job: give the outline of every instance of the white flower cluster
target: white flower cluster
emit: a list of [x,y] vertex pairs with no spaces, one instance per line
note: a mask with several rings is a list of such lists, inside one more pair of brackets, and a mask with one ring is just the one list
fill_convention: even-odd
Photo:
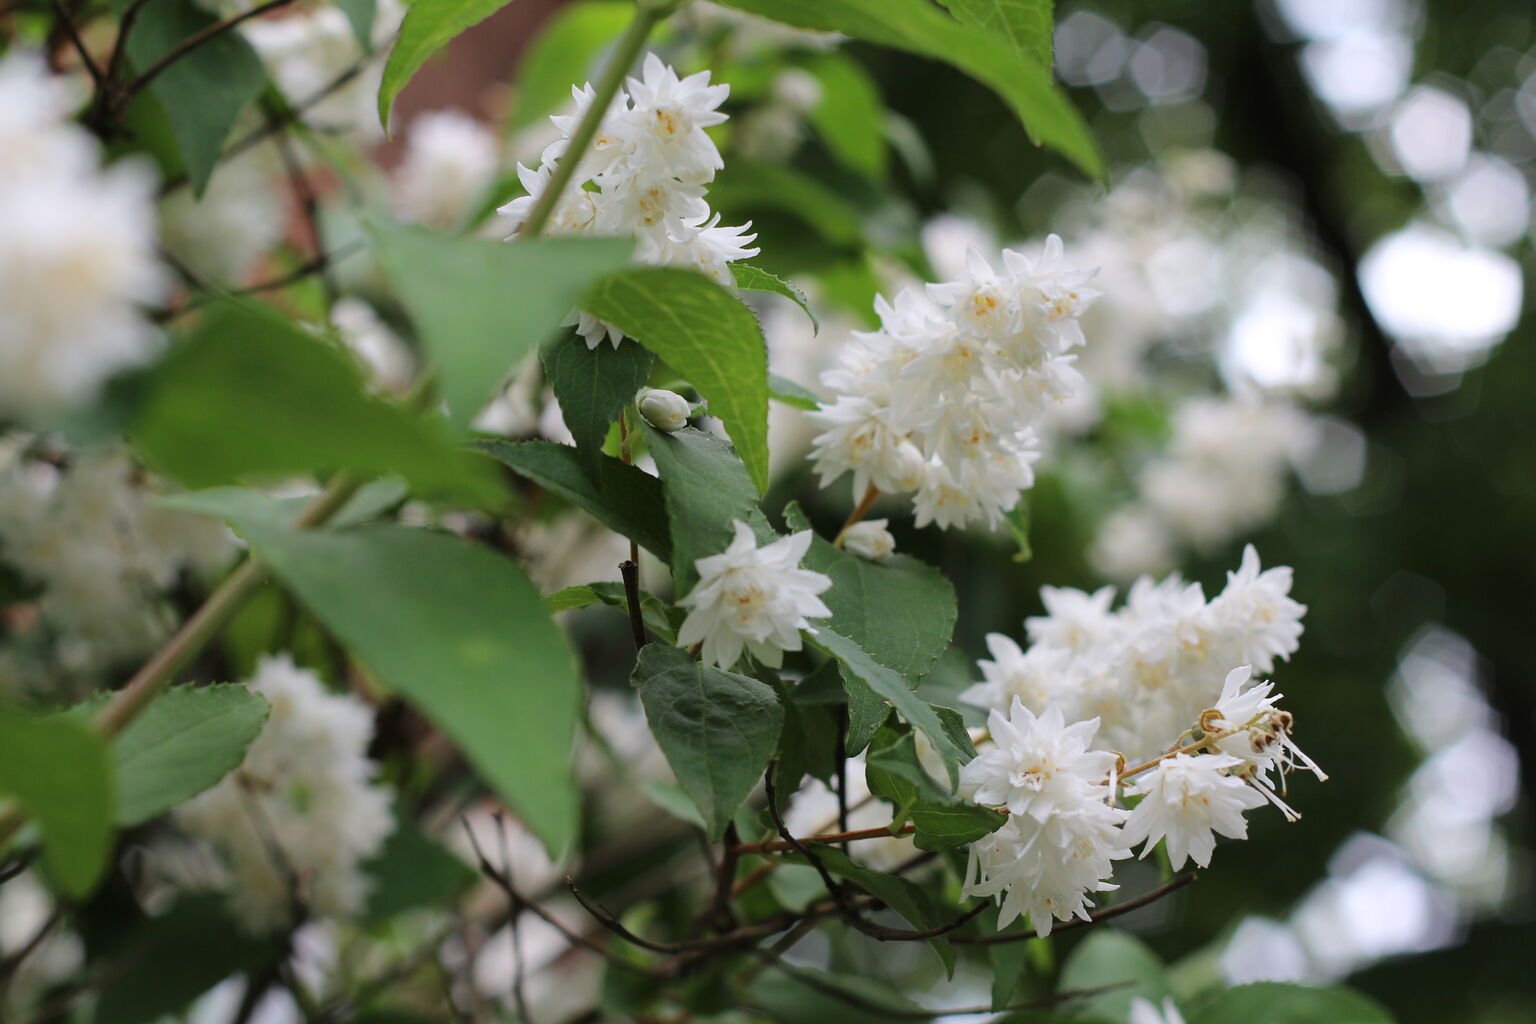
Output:
[[146,165],[123,160],[103,170],[92,137],[68,120],[77,99],[65,81],[50,76],[40,56],[19,49],[0,60],[0,291],[0,419],[36,420],[88,399],[111,374],[148,359],[159,343],[159,335],[137,309],[162,298],[166,278],[155,258],[154,179]]
[[872,487],[886,493],[915,492],[917,525],[961,526],[979,519],[994,527],[1033,483],[1033,464],[1040,454],[1037,428],[1045,410],[1071,393],[1079,380],[1070,352],[1084,342],[1078,319],[1099,294],[1085,286],[1094,271],[1066,268],[1060,238],[1050,236],[1038,260],[1004,249],[1002,272],[995,271],[975,248],[967,252],[966,271],[954,281],[927,285],[926,296],[904,289],[892,302],[876,299],[882,329],[857,335],[840,353],[838,365],[820,378],[836,397],[810,416],[824,431],[814,442],[814,458],[823,486],[851,471],[856,499]]
[[[728,85],[710,85],[707,70],[682,78],[653,54],[646,55],[641,80],[630,78],[607,112],[588,151],[575,157],[580,161],[545,230],[549,235],[634,235],[639,245],[635,258],[644,263],[695,268],[723,284],[732,283],[729,263],[756,255],[748,225],[723,227],[708,206],[705,187],[723,165],[720,153],[704,130],[728,119],[717,109],[730,92]],[[518,175],[527,193],[498,211],[509,219],[513,236],[521,229],[544,192],[560,160],[567,159],[570,140],[596,97],[590,84],[574,91],[576,113],[550,118],[563,136],[544,150],[537,171],[518,164]],[[624,335],[617,328],[583,312],[569,319],[593,349],[606,337],[616,346]]]
[[1168,450],[1143,466],[1138,478],[1139,499],[1109,517],[1089,556],[1103,572],[1116,576],[1158,568],[1176,538],[1205,550],[1264,524],[1279,511],[1289,471],[1312,450],[1316,436],[1315,421],[1293,403],[1251,394],[1244,396],[1204,396],[1188,400],[1174,414]]
[[[1144,855],[1164,840],[1172,865],[1208,865],[1218,836],[1246,838],[1245,812],[1269,802],[1294,819],[1278,792],[1285,774],[1297,763],[1326,778],[1290,739],[1292,716],[1278,708],[1272,682],[1251,682],[1252,665],[1265,672],[1297,649],[1303,607],[1288,597],[1292,571],[1284,566],[1263,572],[1251,546],[1221,594],[1208,603],[1197,584],[1186,585],[1176,576],[1157,584],[1145,578],[1132,587],[1126,607],[1111,613],[1112,587],[1092,594],[1049,587],[1042,592],[1049,614],[1026,622],[1032,643],[1028,653],[1000,634],[987,638],[996,661],[979,663],[987,680],[966,691],[965,699],[989,707],[989,743],[961,770],[961,794],[1010,815],[1003,828],[972,845],[966,880],[967,895],[997,898],[1003,924],[1027,912],[1038,934],[1048,934],[1054,921],[1087,916],[1089,894],[1111,889],[1112,863],[1141,843]],[[1118,808],[1122,772],[1139,777],[1125,780],[1124,794],[1142,797],[1131,811]]]
[[818,596],[833,584],[827,575],[798,567],[814,537],[809,529],[759,547],[751,526],[735,519],[733,540],[723,553],[696,560],[699,582],[678,604],[690,610],[679,631],[678,642],[683,648],[702,643],[702,660],[728,670],[746,650],[769,667],[781,666],[783,652],[802,649],[800,630],[809,626],[808,618],[829,617],[831,612]]
[[365,756],[373,731],[369,707],[354,696],[331,694],[311,671],[297,667],[286,654],[264,658],[247,686],[271,703],[271,716],[247,753],[244,764],[211,789],[176,809],[174,816],[183,829],[220,849],[232,871],[231,903],[244,924],[254,932],[270,931],[288,923],[292,899],[298,899],[313,915],[342,918],[359,911],[367,894],[367,880],[358,865],[377,852],[393,828],[389,790],[373,781],[377,766]]
[[43,588],[38,602],[44,623],[56,636],[56,658],[65,672],[87,674],[152,651],[174,626],[174,617],[162,597],[183,569],[212,570],[232,552],[232,534],[217,521],[158,508],[141,484],[142,472],[125,453],[114,449],[65,453],[62,465],[15,456],[0,468],[0,559]]

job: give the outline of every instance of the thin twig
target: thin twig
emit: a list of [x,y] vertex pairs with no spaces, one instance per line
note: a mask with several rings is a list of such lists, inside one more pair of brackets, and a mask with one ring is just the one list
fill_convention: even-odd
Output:
[[123,13],[119,23],[118,34],[111,53],[106,71],[106,78],[112,82],[117,79],[127,55],[127,46],[130,35],[139,15],[149,0],[134,0]]
[[189,53],[247,20],[254,18],[293,2],[293,0],[267,0],[267,2],[220,22],[208,26],[184,39],[168,52],[129,82],[123,89],[123,100],[128,99],[149,85],[157,77]]
[[846,704],[838,708],[833,756],[836,762],[838,825],[839,831],[845,833],[849,831],[849,810],[847,797],[848,781],[846,745],[850,721],[849,711]]
[[569,875],[566,879],[567,888],[587,912],[605,928],[632,944],[651,951],[664,954],[680,954],[706,952],[748,945],[778,932],[800,920],[801,915],[787,915],[758,922],[707,939],[685,940],[677,942],[661,942],[640,936],[626,928],[610,911],[588,899],[576,886],[574,880]]
[[105,78],[102,71],[91,56],[79,35],[72,16],[61,0],[51,0],[58,19],[58,25],[62,27],[92,78],[98,90],[104,88]]
[[848,530],[862,520],[868,513],[880,495],[879,489],[871,483],[860,500],[840,529],[833,541],[834,546],[840,546]]
[[309,234],[309,239],[314,255],[311,262],[315,263],[325,295],[328,320],[330,307],[335,303],[339,294],[339,288],[330,270],[320,219],[318,198],[286,132],[277,130],[273,136],[294,193],[300,203]]
[[[1118,917],[1151,904],[1197,880],[1199,876],[1192,872],[1177,877],[1165,884],[1140,896],[1092,913],[1087,920],[1078,918],[1056,925],[1052,930],[1052,934],[1089,926]],[[989,945],[1023,941],[1038,937],[1032,929],[987,936],[966,936],[954,937],[951,941],[957,944]]]
[[916,826],[910,823],[902,826],[895,832],[884,826],[865,829],[822,834],[805,837],[790,837],[786,839],[739,845],[735,852],[740,855],[794,851],[799,852],[801,843],[843,844],[852,841],[903,836],[916,832]]
[[731,905],[738,859],[735,849],[739,842],[739,835],[734,821],[728,823],[723,836],[723,847],[721,860],[717,868],[715,890],[711,905],[706,913],[706,918],[717,931],[723,932],[733,930],[738,923]]
[[647,642],[647,637],[643,618],[638,578],[638,564],[630,558],[620,563],[619,568],[624,587],[631,629],[635,645],[637,651],[643,649]]

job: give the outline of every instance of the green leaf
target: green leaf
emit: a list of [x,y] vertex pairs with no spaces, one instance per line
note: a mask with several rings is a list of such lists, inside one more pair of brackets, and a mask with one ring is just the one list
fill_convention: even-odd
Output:
[[[628,612],[628,601],[622,585],[607,580],[565,588],[544,598],[546,608],[552,613],[583,608],[597,603]],[[667,605],[654,595],[642,590],[640,594],[642,617],[647,627],[666,643],[675,642],[675,628]]]
[[383,922],[403,912],[421,907],[444,905],[474,885],[479,877],[478,872],[410,822],[407,814],[398,811],[395,818],[400,823],[379,852],[361,867],[371,886],[363,916],[368,922]]
[[[829,575],[834,585],[822,598],[834,614],[826,625],[857,643],[877,662],[896,671],[913,685],[928,674],[937,658],[948,648],[958,613],[954,589],[937,569],[911,557],[898,555],[881,564],[861,558],[816,537],[804,560],[804,566]],[[811,528],[797,504],[786,507],[785,517],[792,531]]]
[[[226,520],[257,519],[277,525],[290,525],[315,499],[315,495],[276,498],[255,489],[233,487],[218,487],[158,496],[152,502],[159,507],[192,514],[206,515]],[[334,527],[354,525],[374,519],[403,500],[409,492],[399,478],[387,478],[364,484],[327,523]]]
[[710,185],[709,200],[715,209],[742,220],[758,209],[781,211],[799,219],[832,245],[842,248],[857,248],[864,242],[863,218],[859,208],[814,176],[784,164],[760,162],[736,158],[731,160]]
[[178,1011],[226,977],[269,964],[281,951],[278,937],[250,937],[227,910],[223,894],[182,895],[169,912],[148,921],[133,933],[117,954],[141,965],[153,965],[153,969],[131,969],[106,972],[94,1016],[94,1024],[150,1024]]
[[837,659],[842,669],[845,683],[852,679],[866,686],[891,706],[911,724],[925,733],[948,765],[956,766],[965,760],[964,754],[955,744],[932,707],[920,699],[894,671],[878,663],[856,643],[827,627],[817,626],[814,632],[807,630],[803,632],[811,645]]
[[[819,333],[819,321],[804,293],[794,284],[751,264],[738,262],[731,265],[736,286],[742,289],[764,291],[780,295],[789,299],[799,305],[809,318],[813,326],[813,333]],[[774,378],[770,374],[770,383]]]
[[377,0],[336,0],[336,4],[346,16],[356,39],[365,55],[372,55],[374,51],[372,36],[377,10]]
[[934,851],[946,850],[970,843],[996,831],[1007,821],[1007,815],[972,803],[937,804],[920,802],[911,807],[911,819],[916,828],[914,842],[920,849]]
[[66,893],[78,898],[89,894],[101,876],[111,846],[115,800],[111,759],[106,743],[87,725],[62,714],[37,718],[0,702],[0,794],[14,798],[42,830],[44,863]]
[[650,370],[653,355],[638,344],[622,343],[616,348],[606,343],[590,349],[583,338],[572,332],[542,349],[541,356],[546,376],[558,400],[562,417],[588,467],[603,459],[602,446],[612,424],[635,399]]
[[516,442],[485,440],[472,443],[471,447],[488,454],[516,472],[582,508],[615,531],[635,541],[664,561],[671,560],[673,547],[663,506],[661,481],[614,458],[603,458],[596,464],[597,476],[592,476],[575,448],[546,441]]
[[783,713],[772,687],[753,679],[703,665],[676,648],[652,643],[641,650],[633,676],[651,729],[678,779],[706,820],[710,839],[719,839],[735,812],[751,792],[772,758],[783,724]]
[[1189,1017],[1189,1024],[1314,1024],[1319,1021],[1331,1024],[1392,1024],[1393,1017],[1374,1001],[1352,990],[1336,987],[1315,988],[1285,983],[1261,982],[1241,986],[1216,993],[1200,1003]]
[[834,158],[854,172],[876,180],[883,180],[887,169],[887,153],[883,127],[885,120],[884,106],[873,78],[856,61],[836,51],[817,55],[806,66],[821,86],[821,98],[806,116],[812,128]]
[[572,87],[588,80],[599,55],[621,34],[633,16],[634,5],[626,0],[599,0],[592,2],[571,4],[548,19],[519,62],[516,102],[513,107],[510,130],[517,131],[570,104]]
[[1007,38],[974,25],[961,24],[924,0],[721,0],[725,5],[807,29],[839,32],[866,41],[947,62],[993,89],[1008,102],[1034,141],[1060,151],[1093,178],[1103,177],[1103,159],[1079,114],[1053,83],[1049,66],[1030,59],[1023,59]]
[[1047,68],[1053,66],[1053,0],[940,0],[960,21],[979,27],[1006,40],[1023,59]]
[[[511,244],[374,221],[369,228],[377,258],[403,302],[438,371],[440,390],[449,408],[450,422],[461,430],[490,401],[502,379],[534,348],[554,337],[591,280],[625,265],[634,246],[630,239],[524,239]],[[418,0],[406,18],[406,24],[422,6],[439,0]]]
[[510,803],[556,856],[576,837],[577,795],[569,764],[581,689],[576,663],[561,631],[553,623],[533,585],[518,566],[485,547],[429,530],[380,525],[341,530],[290,531],[255,522],[240,525],[259,557],[331,631],[392,688],[456,742],[484,779]]
[[759,494],[768,486],[767,406],[768,402],[766,346],[758,322],[749,309],[726,290],[701,274],[674,268],[654,267],[628,270],[601,278],[587,291],[580,308],[614,324],[651,350],[686,378],[709,404],[711,414],[723,421]]
[[[1024,973],[1028,950],[1027,942],[990,943],[985,947],[988,961],[993,977],[991,989],[991,1007],[995,1012],[1009,1005]],[[995,908],[983,915],[990,927],[985,930],[985,934],[998,934],[995,925],[998,913]]]
[[1027,495],[1021,495],[1016,505],[1004,518],[1005,523],[1018,548],[1012,559],[1015,563],[1025,563],[1031,560],[1033,555],[1030,539],[1031,507]]
[[641,788],[647,797],[660,808],[682,821],[703,830],[707,828],[707,824],[692,799],[683,788],[677,785],[658,781],[643,783]]
[[1131,1002],[1138,997],[1157,1003],[1171,993],[1164,965],[1154,952],[1139,940],[1122,931],[1099,927],[1074,949],[1064,964],[1058,985],[1058,991],[1088,990],[1113,985],[1117,988],[1072,1001],[1072,1010],[1085,1017],[1109,1021],[1126,1020]]
[[[165,691],[111,742],[117,785],[117,823],[125,827],[143,823],[211,787],[242,763],[248,746],[260,733],[271,711],[266,700],[237,684],[220,684],[202,687],[178,686]],[[70,709],[69,716],[87,724],[113,697],[104,692]]]
[[381,126],[388,132],[390,111],[395,98],[427,60],[457,35],[490,16],[507,4],[511,0],[413,0],[407,11],[383,72],[378,94],[378,112]]
[[[266,80],[262,63],[248,42],[238,32],[226,31],[210,38],[183,55],[151,81],[148,91],[160,102],[177,142],[193,193],[201,196],[216,166],[227,135],[245,106],[259,95]],[[137,72],[145,71],[187,38],[219,22],[219,18],[190,0],[158,0],[144,6],[127,40],[127,54]]]
[[732,519],[751,521],[760,517],[756,505],[757,493],[733,447],[719,438],[690,427],[668,434],[647,426],[643,428],[662,481],[672,545],[672,567],[679,597],[688,593],[696,579],[696,559],[722,552],[733,538]]
[[812,390],[776,374],[769,374],[770,397],[784,404],[809,411],[815,411],[820,407],[821,399]]
[[374,475],[401,474],[423,493],[456,497],[492,506],[502,495],[492,465],[455,447],[434,423],[366,393],[357,366],[343,353],[264,308],[228,302],[216,305],[191,333],[174,346],[155,371],[128,433],[153,467],[194,487],[234,483],[251,476],[275,476],[347,468]]

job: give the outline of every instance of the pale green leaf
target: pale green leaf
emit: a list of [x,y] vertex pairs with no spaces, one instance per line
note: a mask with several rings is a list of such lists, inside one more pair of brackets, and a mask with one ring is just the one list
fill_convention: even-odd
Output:
[[12,797],[42,829],[44,863],[63,889],[72,896],[83,897],[94,888],[104,868],[111,844],[115,814],[114,778],[108,744],[87,725],[66,715],[35,717],[0,702],[0,804]]
[[490,463],[453,445],[435,420],[418,417],[366,392],[360,372],[347,355],[265,308],[228,302],[215,305],[153,371],[128,434],[153,467],[196,488],[237,482],[254,477],[272,477],[348,468],[372,475],[402,474],[420,492],[494,505],[503,493]]
[[595,238],[524,239],[512,244],[453,235],[375,221],[369,227],[376,255],[410,315],[438,373],[438,383],[453,425],[463,429],[490,400],[505,377],[529,352],[554,337],[585,288],[595,278],[625,265],[634,246],[630,240]]
[[345,530],[290,531],[263,524],[240,524],[257,555],[298,598],[387,685],[455,741],[486,782],[499,792],[554,854],[575,839],[578,797],[569,764],[582,686],[573,655],[534,587],[517,565],[486,547],[433,531],[380,524]]
[[[220,684],[201,687],[175,686],[158,697],[111,742],[117,786],[117,823],[128,827],[149,820],[208,789],[241,764],[249,745],[260,733],[271,709],[262,697],[237,684]],[[113,698],[105,692],[73,708],[69,714],[78,721],[87,722]]]
[[1188,1017],[1190,1024],[1355,1024],[1392,1024],[1393,1017],[1374,1001],[1354,991],[1338,987],[1314,987],[1274,982],[1261,982],[1241,986],[1217,993],[1202,1001]]
[[962,24],[925,0],[721,0],[725,5],[811,30],[841,32],[852,37],[950,63],[991,88],[1007,101],[1034,141],[1061,152],[1092,177],[1103,177],[1103,158],[1081,117],[1053,82],[1049,65],[1022,58],[1009,39],[975,25]]
[[390,111],[395,98],[427,60],[458,35],[506,6],[511,0],[413,0],[407,11],[383,72],[378,93],[378,114],[381,126],[388,132]]
[[837,50],[817,55],[808,62],[807,69],[821,85],[821,95],[817,104],[808,112],[807,119],[819,139],[839,162],[855,172],[873,179],[884,179],[887,167],[887,150],[884,131],[885,111],[877,86],[871,76],[853,59]]
[[1059,990],[1084,990],[1115,986],[1109,990],[1073,1001],[1073,1009],[1086,1017],[1111,1021],[1126,1020],[1131,1002],[1138,997],[1157,1004],[1171,993],[1165,968],[1158,956],[1141,941],[1122,931],[1100,927],[1073,950],[1063,966],[1059,984]]
[[764,291],[780,295],[791,300],[801,307],[813,325],[813,334],[819,333],[819,321],[804,293],[793,283],[778,277],[754,265],[739,262],[731,265],[736,286],[741,289]]
[[581,308],[614,324],[647,347],[687,379],[709,404],[711,414],[722,420],[760,494],[768,484],[767,398],[767,349],[756,317],[730,292],[701,274],[674,268],[657,267],[634,269],[606,276],[594,284],[581,300]]
[[1053,0],[940,0],[960,21],[980,27],[1005,39],[1022,58],[1048,68],[1053,65]]

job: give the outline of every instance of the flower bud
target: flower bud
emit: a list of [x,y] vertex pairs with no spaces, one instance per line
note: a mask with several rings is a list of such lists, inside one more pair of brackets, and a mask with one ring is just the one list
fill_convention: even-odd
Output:
[[893,536],[886,528],[887,519],[861,521],[849,527],[843,532],[841,543],[844,549],[858,556],[877,562],[882,562],[890,558],[896,548]]
[[660,389],[651,389],[644,392],[638,397],[636,405],[639,412],[650,425],[662,431],[674,432],[685,427],[691,410],[688,401],[680,395],[672,391]]
[[889,484],[881,489],[896,492],[915,490],[921,486],[927,469],[927,461],[918,447],[910,441],[903,440],[885,456],[883,469],[887,478],[886,483]]

